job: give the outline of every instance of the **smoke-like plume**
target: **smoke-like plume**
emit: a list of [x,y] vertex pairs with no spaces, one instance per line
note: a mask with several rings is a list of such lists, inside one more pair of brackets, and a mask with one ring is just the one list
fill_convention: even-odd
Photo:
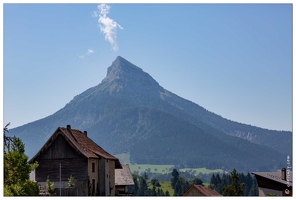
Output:
[[110,8],[111,7],[105,4],[99,4],[98,7],[99,13],[98,11],[94,11],[93,13],[93,17],[99,17],[98,22],[101,31],[105,36],[105,40],[106,40],[111,44],[114,51],[118,51],[117,36],[116,34],[117,28],[122,29],[124,28],[121,26],[116,22],[112,19],[110,19],[107,15],[109,12]]

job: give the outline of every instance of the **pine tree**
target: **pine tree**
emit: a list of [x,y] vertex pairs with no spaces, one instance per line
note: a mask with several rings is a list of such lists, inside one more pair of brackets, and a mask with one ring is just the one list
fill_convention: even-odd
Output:
[[257,182],[255,176],[253,179],[251,188],[249,192],[248,196],[258,196],[259,194]]
[[223,196],[242,196],[243,194],[243,189],[245,185],[245,183],[243,183],[239,184],[239,177],[236,171],[236,169],[234,169],[231,173],[232,182],[231,185],[225,186],[223,189]]
[[170,196],[170,192],[169,194],[168,190],[166,190],[165,195],[166,196]]
[[203,181],[199,178],[198,179],[197,177],[193,179],[192,182],[192,186],[194,184],[199,185],[203,185]]
[[172,188],[175,188],[175,185],[177,181],[179,178],[179,172],[175,169],[173,169],[172,174],[173,178],[171,180],[171,184]]
[[210,184],[210,186],[209,186],[211,189],[215,189],[217,186],[217,180],[215,174],[213,173],[211,177]]

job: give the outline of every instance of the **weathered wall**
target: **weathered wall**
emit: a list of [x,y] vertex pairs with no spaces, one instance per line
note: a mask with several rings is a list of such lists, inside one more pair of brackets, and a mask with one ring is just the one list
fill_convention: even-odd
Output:
[[36,171],[36,178],[35,176],[37,182],[46,182],[48,175],[51,182],[60,182],[60,163],[61,165],[61,181],[68,181],[68,178],[72,175],[77,180],[84,180],[82,181],[88,180],[87,167],[88,163],[87,158],[80,154],[73,148],[67,143],[63,136],[59,135],[52,144],[51,147],[41,154],[37,159],[39,165]]
[[[88,161],[88,173],[89,179],[91,186],[91,190],[93,190],[93,186],[95,191],[95,192],[99,192],[97,190],[99,189],[98,186],[99,169],[99,164],[98,159],[94,159],[90,158]],[[93,173],[92,169],[92,163],[96,164],[95,165],[95,169]],[[95,180],[95,184],[94,186],[92,185],[93,181],[92,183],[93,178]]]
[[106,159],[102,158],[100,158],[99,161],[99,171],[98,180],[99,184],[98,189],[99,189],[98,194],[101,196],[106,196],[106,187],[105,183],[106,179],[105,172],[106,168],[105,165]]
[[109,179],[111,191],[110,195],[113,196],[115,196],[115,161],[111,160],[109,162],[109,177],[110,177]]

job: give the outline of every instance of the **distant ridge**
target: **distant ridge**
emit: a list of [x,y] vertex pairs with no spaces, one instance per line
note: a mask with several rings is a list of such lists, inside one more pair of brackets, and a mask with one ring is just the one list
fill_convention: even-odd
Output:
[[88,132],[89,137],[103,148],[112,154],[130,152],[131,162],[141,164],[173,164],[180,167],[205,167],[209,169],[219,169],[231,170],[235,168],[240,171],[269,171],[279,169],[285,166],[287,155],[292,155],[292,132],[286,131],[276,131],[264,129],[231,121],[215,114],[192,102],[178,96],[160,86],[151,76],[140,68],[123,58],[118,56],[107,70],[107,76],[97,85],[76,96],[66,106],[50,116],[10,130],[10,134],[18,136],[25,142],[27,155],[33,156],[49,137],[58,127],[70,124],[73,128]]

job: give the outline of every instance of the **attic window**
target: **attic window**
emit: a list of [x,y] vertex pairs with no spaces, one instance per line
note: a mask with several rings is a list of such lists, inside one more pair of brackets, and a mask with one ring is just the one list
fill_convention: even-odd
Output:
[[92,172],[95,172],[95,163],[93,161],[92,166]]

